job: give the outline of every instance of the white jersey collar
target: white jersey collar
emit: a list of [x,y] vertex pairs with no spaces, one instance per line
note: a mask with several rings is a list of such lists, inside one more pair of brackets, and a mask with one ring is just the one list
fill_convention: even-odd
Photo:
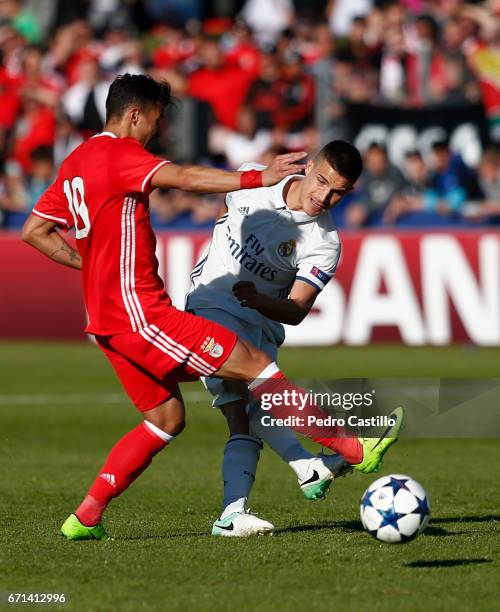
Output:
[[313,217],[302,211],[297,211],[289,209],[285,200],[283,196],[284,189],[286,185],[289,181],[293,179],[297,179],[301,180],[305,177],[302,175],[291,175],[286,177],[280,182],[275,186],[276,192],[276,200],[277,208],[281,208],[283,207],[292,215],[293,219],[297,222],[310,222],[314,221],[319,218],[315,216]]
[[91,137],[94,138],[104,136],[108,136],[114,138],[118,138],[115,134],[109,131],[106,131],[102,132]]

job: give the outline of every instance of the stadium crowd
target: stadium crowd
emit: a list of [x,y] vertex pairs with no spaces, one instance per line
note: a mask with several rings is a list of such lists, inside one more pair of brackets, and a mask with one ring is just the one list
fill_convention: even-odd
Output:
[[[257,160],[264,164],[274,154],[289,150],[314,150],[335,137],[353,140],[362,150],[366,166],[358,188],[333,213],[340,227],[453,225],[474,227],[498,223],[500,213],[500,0],[469,1],[457,0],[211,0],[72,0],[0,0],[0,227],[19,228],[41,194],[51,183],[60,163],[80,142],[103,129],[107,88],[117,73],[147,73],[170,82],[177,100],[154,148],[179,162],[197,162],[235,169],[244,161]],[[463,152],[441,132],[429,143],[408,142],[398,153],[381,137],[357,142],[348,111],[352,105],[423,112],[430,109],[447,113],[449,108],[482,108],[485,128],[478,150]],[[221,197],[204,198],[180,192],[153,193],[151,218],[157,227],[183,229],[210,228],[221,206]]]

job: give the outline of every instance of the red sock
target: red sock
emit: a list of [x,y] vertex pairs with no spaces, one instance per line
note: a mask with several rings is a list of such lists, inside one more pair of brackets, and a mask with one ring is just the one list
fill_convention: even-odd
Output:
[[168,442],[162,439],[143,422],[119,440],[117,444],[112,448],[103,467],[90,489],[87,496],[75,512],[79,520],[84,524],[88,526],[94,525],[100,522],[103,512],[112,499],[120,495],[150,464],[155,454],[165,447]]
[[290,403],[283,405],[273,403],[270,412],[274,417],[282,419],[292,415],[303,418],[306,423],[302,425],[292,425],[292,429],[306,436],[325,447],[330,449],[337,453],[341,454],[348,463],[357,464],[363,460],[363,449],[357,437],[349,437],[343,428],[327,428],[307,423],[309,416],[318,419],[325,419],[327,414],[321,411],[312,400],[306,390],[291,383],[282,372],[278,371],[252,388],[252,393],[257,399],[262,400],[263,396],[268,394],[268,401],[272,403],[272,397],[275,393],[284,398],[285,394],[299,394],[301,398],[307,398],[304,407],[300,411]]

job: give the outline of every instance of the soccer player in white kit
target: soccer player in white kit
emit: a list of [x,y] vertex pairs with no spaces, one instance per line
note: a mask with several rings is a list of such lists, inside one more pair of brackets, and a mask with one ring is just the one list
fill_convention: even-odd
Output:
[[[332,217],[328,212],[352,189],[362,170],[362,159],[357,149],[348,143],[339,140],[328,143],[305,167],[305,175],[291,175],[274,186],[229,193],[226,197],[227,212],[217,220],[209,250],[193,268],[191,290],[186,299],[186,309],[223,325],[261,349],[276,361],[278,349],[285,337],[283,324],[298,325],[310,311],[318,295],[334,274],[340,257],[341,245]],[[347,466],[339,455],[313,455],[302,446],[291,429],[262,426],[260,417],[264,414],[257,403],[249,399],[247,388],[239,382],[210,377],[203,380],[213,397],[213,406],[221,409],[228,422],[230,437],[226,445],[223,460],[224,497],[221,517],[213,524],[212,535],[241,536],[274,531],[273,525],[247,512],[246,502],[253,484],[263,439],[288,463],[297,476],[300,488],[308,499],[324,498],[333,478]],[[257,164],[245,164],[240,170],[263,169]]]

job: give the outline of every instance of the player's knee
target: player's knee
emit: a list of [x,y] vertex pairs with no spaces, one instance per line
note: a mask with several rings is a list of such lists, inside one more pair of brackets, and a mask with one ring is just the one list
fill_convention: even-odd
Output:
[[252,347],[252,353],[251,357],[252,361],[257,369],[261,372],[272,362],[271,358],[265,353],[259,349]]
[[186,423],[184,415],[175,415],[168,421],[167,425],[169,434],[174,436],[178,436],[185,429]]

